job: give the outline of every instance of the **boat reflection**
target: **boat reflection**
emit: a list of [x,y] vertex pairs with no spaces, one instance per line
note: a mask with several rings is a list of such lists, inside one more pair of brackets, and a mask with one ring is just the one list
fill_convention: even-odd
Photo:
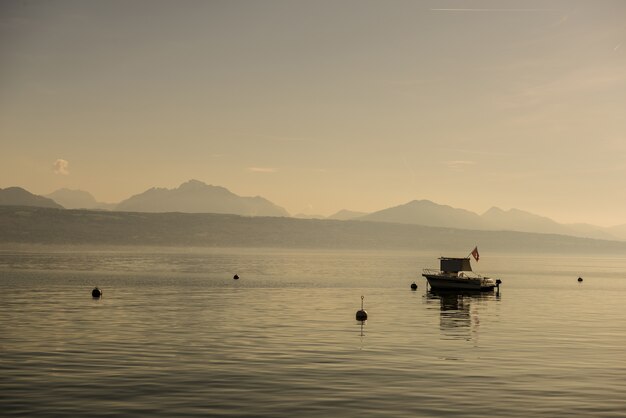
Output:
[[439,305],[440,330],[443,335],[455,339],[463,339],[468,340],[477,336],[478,331],[480,324],[480,314],[483,310],[479,307],[487,302],[501,299],[499,294],[488,293],[477,291],[436,291],[431,289],[426,294],[426,303],[434,306]]

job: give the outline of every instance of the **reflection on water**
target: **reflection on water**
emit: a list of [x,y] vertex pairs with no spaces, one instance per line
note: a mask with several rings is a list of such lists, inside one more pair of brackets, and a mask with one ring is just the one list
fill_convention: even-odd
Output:
[[[505,296],[500,300],[495,293],[469,294],[427,292],[424,279],[416,292],[408,289],[418,266],[428,265],[434,255],[384,252],[298,252],[259,250],[209,250],[203,253],[0,253],[0,394],[0,416],[185,416],[342,417],[385,416],[512,417],[599,417],[624,416],[626,323],[623,306],[626,301],[626,259],[525,258],[517,263],[508,255],[480,266],[506,278]],[[365,296],[368,322],[354,321],[360,295]],[[105,296],[94,300],[89,292],[98,285]],[[575,280],[583,274],[584,286]]]
[[449,290],[445,291],[437,291],[430,289],[426,294],[426,300],[428,305],[439,305],[440,313],[440,330],[442,334],[451,338],[460,338],[469,340],[477,336],[480,324],[480,311],[477,307],[481,304],[494,302],[500,300],[500,296],[499,292],[495,293],[489,292],[453,291]]

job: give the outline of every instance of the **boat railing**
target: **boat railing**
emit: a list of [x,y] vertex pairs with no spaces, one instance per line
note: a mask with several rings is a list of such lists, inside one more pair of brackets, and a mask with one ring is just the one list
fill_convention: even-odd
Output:
[[[474,272],[469,272],[463,271],[456,274],[452,273],[447,273],[446,276],[450,276],[458,278],[471,279],[482,279],[486,278],[481,275]],[[444,275],[445,273],[438,269],[423,269],[422,274],[433,275]]]
[[477,273],[473,272],[460,272],[459,275],[459,277],[477,279],[482,279],[485,278],[481,275]]

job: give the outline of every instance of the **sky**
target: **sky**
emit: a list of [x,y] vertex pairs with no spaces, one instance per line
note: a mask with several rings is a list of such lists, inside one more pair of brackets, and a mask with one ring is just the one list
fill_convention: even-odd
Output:
[[190,179],[224,187],[241,196],[261,195],[293,213],[329,215],[342,209],[371,212],[422,198],[481,213],[493,206],[522,209],[563,222],[585,222],[608,227],[626,222],[626,1],[348,1],[140,1],[7,1],[0,3],[0,187],[19,186],[40,195],[62,188],[89,190],[99,201],[117,202],[153,187],[173,188]]

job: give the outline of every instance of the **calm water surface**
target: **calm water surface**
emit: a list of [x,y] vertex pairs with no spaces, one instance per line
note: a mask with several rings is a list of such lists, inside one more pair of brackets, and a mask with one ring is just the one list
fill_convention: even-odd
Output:
[[[394,252],[349,252],[245,250],[192,250],[163,252],[0,252],[0,415],[48,416],[292,416],[551,417],[626,417],[626,257],[587,257],[484,255],[474,269],[504,280],[501,292],[478,295],[433,295],[419,276],[420,269],[437,267],[437,254]],[[354,319],[363,294],[370,319],[363,325]],[[103,299],[91,299],[90,291],[96,284],[104,290]],[[412,281],[418,282],[418,291],[410,291]]]

